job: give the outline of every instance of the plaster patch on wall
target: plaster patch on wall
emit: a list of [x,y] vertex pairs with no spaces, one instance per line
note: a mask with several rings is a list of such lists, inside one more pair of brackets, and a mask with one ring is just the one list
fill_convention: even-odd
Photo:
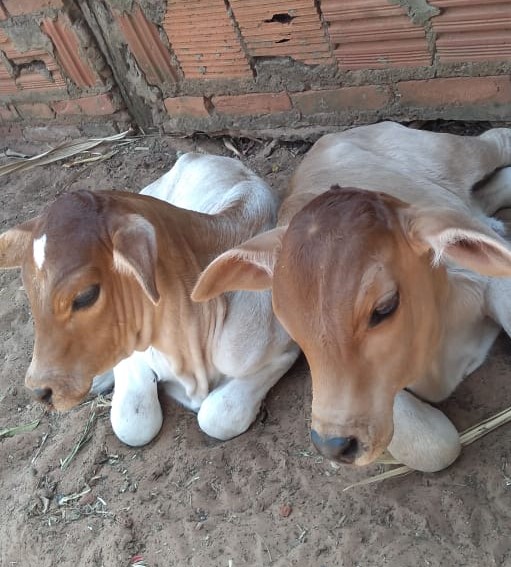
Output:
[[52,44],[48,37],[40,30],[38,21],[33,17],[29,20],[24,18],[24,21],[9,22],[11,25],[4,26],[2,31],[6,34],[17,51],[24,52],[35,50],[44,50],[52,54]]
[[432,17],[440,14],[441,10],[440,9],[430,5],[427,0],[389,0],[390,3],[406,8],[408,15],[414,24],[419,25],[426,25]]

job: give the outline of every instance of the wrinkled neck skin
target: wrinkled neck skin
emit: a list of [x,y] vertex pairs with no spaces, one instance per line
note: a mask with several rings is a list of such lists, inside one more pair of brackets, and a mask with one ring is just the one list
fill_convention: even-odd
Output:
[[[151,222],[156,229],[158,241],[158,259],[156,273],[157,288],[162,291],[158,305],[153,305],[145,295],[136,292],[119,294],[119,301],[125,301],[126,297],[133,298],[133,305],[124,307],[123,313],[129,311],[133,314],[134,328],[130,345],[135,350],[142,351],[151,346],[168,357],[175,375],[194,378],[201,382],[196,386],[207,393],[207,375],[214,372],[211,356],[212,346],[217,337],[218,324],[223,322],[226,308],[225,299],[221,297],[206,303],[193,303],[190,298],[193,287],[199,275],[212,259],[229,247],[234,240],[234,220],[229,212],[213,216],[168,206],[163,214],[163,205],[157,215],[145,214],[145,218]],[[139,285],[131,279],[128,285]],[[173,226],[169,231],[166,226]]]

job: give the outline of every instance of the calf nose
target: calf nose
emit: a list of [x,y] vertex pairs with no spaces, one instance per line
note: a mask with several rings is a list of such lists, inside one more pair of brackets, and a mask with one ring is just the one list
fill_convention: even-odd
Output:
[[52,404],[52,395],[53,393],[51,388],[47,387],[43,388],[37,388],[32,390],[33,395],[35,396],[38,401],[48,404]]
[[318,451],[324,456],[332,460],[348,464],[353,463],[359,451],[359,443],[356,437],[333,437],[329,438],[320,436],[315,430],[311,430],[311,438],[312,442]]

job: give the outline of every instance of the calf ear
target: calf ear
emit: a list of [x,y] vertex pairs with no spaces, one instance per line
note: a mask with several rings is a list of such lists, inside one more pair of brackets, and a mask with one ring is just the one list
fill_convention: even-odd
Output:
[[288,227],[280,227],[259,235],[247,241],[241,245],[222,254],[211,263],[201,274],[195,286],[191,296],[193,301],[202,302],[209,300],[225,292],[238,290],[257,291],[271,288],[274,266],[280,250],[282,238]]
[[24,257],[32,242],[32,232],[35,224],[36,218],[35,218],[10,229],[0,235],[0,268],[15,268],[20,267]]
[[482,220],[469,216],[468,212],[443,209],[413,211],[413,207],[409,209],[415,215],[408,226],[413,240],[421,242],[424,246],[432,250],[434,254],[433,260],[434,266],[447,261],[485,276],[500,277],[511,277],[511,250],[507,242],[503,239]]
[[136,279],[153,304],[158,304],[160,297],[156,283],[157,243],[154,226],[140,215],[133,214],[123,218],[123,225],[115,231],[112,238],[114,266],[117,271],[124,273]]

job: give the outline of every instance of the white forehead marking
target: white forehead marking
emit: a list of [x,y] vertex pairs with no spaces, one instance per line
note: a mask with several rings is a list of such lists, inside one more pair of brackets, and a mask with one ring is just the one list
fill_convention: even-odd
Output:
[[33,245],[33,250],[34,260],[37,267],[41,269],[44,263],[45,259],[45,250],[47,237],[45,233],[39,238],[34,240]]

